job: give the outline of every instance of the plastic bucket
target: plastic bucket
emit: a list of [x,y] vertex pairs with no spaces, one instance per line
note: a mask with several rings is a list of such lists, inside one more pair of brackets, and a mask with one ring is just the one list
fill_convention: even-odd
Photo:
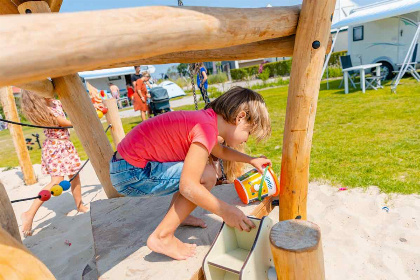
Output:
[[[234,185],[239,197],[244,204],[248,204],[257,200],[258,200],[258,194],[262,176],[256,169],[252,169],[241,176],[234,181]],[[270,166],[268,170],[263,185],[261,198],[274,195],[275,196],[279,195],[280,191],[280,185],[277,177]]]

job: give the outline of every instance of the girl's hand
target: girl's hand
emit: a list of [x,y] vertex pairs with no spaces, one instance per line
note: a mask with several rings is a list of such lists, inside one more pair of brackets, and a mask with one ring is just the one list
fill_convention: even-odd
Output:
[[230,226],[238,229],[241,231],[245,231],[249,232],[251,229],[256,227],[254,223],[240,210],[234,206],[230,205],[227,206],[229,207],[224,208],[223,212],[221,216],[225,223]]
[[254,166],[261,174],[263,173],[265,168],[268,164],[270,166],[272,165],[271,160],[267,159],[265,156],[262,156],[254,158],[250,161],[250,164]]

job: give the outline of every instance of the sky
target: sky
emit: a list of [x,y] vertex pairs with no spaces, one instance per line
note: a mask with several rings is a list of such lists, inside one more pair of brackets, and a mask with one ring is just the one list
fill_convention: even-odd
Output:
[[[137,0],[64,0],[60,12],[73,12],[98,10],[146,6],[157,6],[161,5],[166,6],[176,6],[178,2],[175,0],[143,0],[145,1]],[[213,0],[209,1],[199,0],[182,0],[185,6],[203,6],[249,8],[264,7],[270,4],[273,6],[288,6],[301,4],[303,0],[253,0],[255,1],[247,0]],[[154,76],[160,77],[160,73],[166,73],[167,69],[172,65],[177,65],[175,64],[166,64],[164,65],[155,65],[156,69]],[[364,5],[380,1],[378,0],[341,0],[341,2],[353,2],[359,5]]]

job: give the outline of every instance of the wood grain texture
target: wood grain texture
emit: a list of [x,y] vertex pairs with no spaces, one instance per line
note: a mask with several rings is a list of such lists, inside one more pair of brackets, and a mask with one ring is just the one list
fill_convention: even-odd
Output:
[[18,11],[18,5],[19,5],[25,1],[21,0],[13,0],[13,2],[10,0],[0,0],[0,15],[16,14],[20,13]]
[[2,228],[6,231],[18,241],[21,242],[21,239],[17,222],[13,208],[3,184],[0,181],[0,228]]
[[[35,184],[37,181],[33,168],[28,150],[26,144],[22,128],[20,125],[8,124],[8,127],[11,135],[18,159],[21,170],[23,174],[25,184],[30,185]],[[0,87],[0,102],[3,108],[6,119],[12,121],[16,122],[20,122],[20,120],[17,109],[12,89],[11,87]]]
[[48,3],[43,1],[26,1],[28,2],[24,2],[18,6],[18,10],[20,14],[40,13],[50,13],[50,9]]
[[14,238],[6,231],[0,227],[0,279],[17,279],[50,280],[55,278],[45,265],[38,259],[23,245]]
[[40,96],[47,98],[53,98],[54,96],[54,89],[53,85],[51,81],[47,79],[44,80],[31,82],[27,83],[20,84],[14,85],[19,88],[34,92]]
[[270,245],[278,279],[283,280],[298,280],[302,279],[319,280],[325,279],[324,261],[322,247],[320,228],[313,223],[302,220],[286,220],[278,223],[273,226],[270,233]]
[[[322,68],[327,48],[327,44],[330,33],[331,19],[335,5],[335,0],[303,0],[296,36],[291,71],[284,132],[280,183],[282,191],[279,201],[280,205],[280,220],[294,219],[299,215],[304,220],[307,216],[307,194],[309,175],[309,166],[313,132],[319,91]],[[314,41],[319,41],[320,47],[316,49],[312,46]]]
[[46,0],[50,8],[51,12],[55,13],[59,11],[61,7],[63,0]]
[[108,112],[105,115],[108,124],[112,125],[111,129],[110,129],[114,145],[115,150],[118,145],[125,136],[125,134],[122,123],[119,113],[117,104],[117,100],[113,98],[109,98],[111,99],[107,99],[103,100],[103,104],[108,108]]
[[56,91],[65,111],[68,115],[77,135],[81,142],[103,187],[108,198],[118,197],[120,196],[112,185],[109,173],[109,161],[114,153],[110,143],[107,138],[102,125],[83,85],[78,74],[74,74],[63,77],[54,78],[53,81]]
[[246,9],[194,7],[145,7],[61,14],[51,13],[47,15],[29,14],[24,17],[12,15],[0,18],[0,34],[3,40],[10,43],[0,45],[0,85],[15,84],[62,76],[84,70],[90,70],[125,61],[134,61],[144,58],[176,52],[221,48],[288,36],[295,34],[299,10],[299,6],[287,7]]

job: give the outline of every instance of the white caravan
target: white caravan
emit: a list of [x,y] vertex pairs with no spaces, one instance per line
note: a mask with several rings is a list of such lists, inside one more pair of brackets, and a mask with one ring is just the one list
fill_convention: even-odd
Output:
[[[334,24],[332,28],[340,28],[348,26],[348,53],[351,57],[353,66],[380,62],[382,65],[381,73],[387,76],[388,79],[392,77],[392,72],[398,70],[400,66],[404,61],[417,29],[420,21],[420,0],[392,0],[390,1],[385,1],[357,8],[351,11],[348,17]],[[414,53],[416,62],[420,57],[419,50]]]

